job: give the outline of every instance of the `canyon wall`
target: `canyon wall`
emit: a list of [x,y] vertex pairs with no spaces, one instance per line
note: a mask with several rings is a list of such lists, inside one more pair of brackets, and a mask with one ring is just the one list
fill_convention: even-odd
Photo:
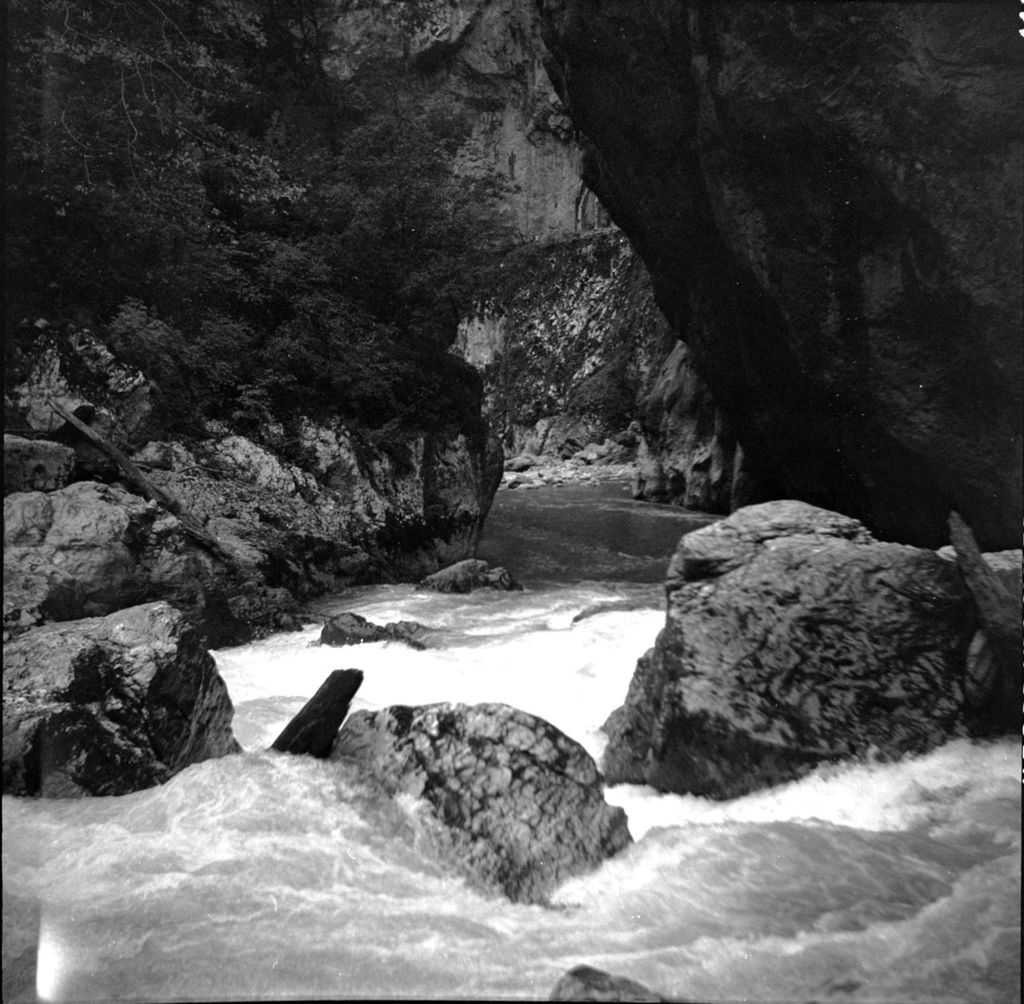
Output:
[[522,239],[553,239],[607,224],[607,214],[581,179],[581,148],[574,142],[572,125],[544,69],[537,12],[527,0],[417,0],[408,4],[381,0],[358,0],[334,5],[323,26],[328,42],[324,70],[337,79],[350,79],[386,61],[404,62],[414,71],[416,96],[424,105],[463,115],[470,132],[457,153],[455,168],[464,175],[497,179],[503,187],[496,207]]
[[547,75],[538,8],[528,0],[427,0],[406,4],[363,0],[336,5],[324,26],[330,39],[325,71],[341,80],[353,79],[386,61],[402,62],[414,71],[415,99],[424,106],[456,114],[469,124],[469,134],[454,158],[456,172],[493,181],[493,209],[508,225],[513,237],[494,288],[483,291],[478,309],[460,324],[459,352],[483,373],[486,410],[510,455],[524,450],[557,455],[558,438],[543,435],[552,421],[585,426],[590,442],[621,431],[633,421],[640,438],[636,496],[716,511],[729,510],[735,447],[724,420],[682,346],[677,348],[654,301],[646,270],[583,179],[580,139]]
[[583,175],[648,264],[659,303],[730,422],[750,467],[774,497],[796,497],[858,517],[882,537],[935,547],[945,541],[947,513],[960,511],[987,549],[1013,547],[1020,541],[1022,385],[1021,234],[1022,65],[1013,11],[998,4],[839,3],[799,4],[539,0],[552,77],[575,125],[589,144]]
[[506,256],[507,275],[460,325],[455,349],[480,371],[484,384],[485,410],[508,455],[568,456],[583,446],[616,438],[637,448],[634,496],[703,511],[728,512],[733,502],[734,470],[740,458],[727,422],[690,366],[687,347],[677,341],[656,304],[647,270],[621,232],[612,228],[542,245],[529,245]]

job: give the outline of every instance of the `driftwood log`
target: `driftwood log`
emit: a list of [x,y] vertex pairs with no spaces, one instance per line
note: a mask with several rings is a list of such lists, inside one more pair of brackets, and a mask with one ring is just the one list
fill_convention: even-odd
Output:
[[363,679],[363,672],[357,669],[334,670],[313,696],[288,724],[270,747],[275,750],[295,754],[303,754],[322,759],[328,757],[339,729],[348,712],[351,702]]
[[228,565],[234,566],[236,560],[205,528],[197,517],[183,509],[181,503],[147,478],[136,464],[122,451],[108,442],[92,428],[64,407],[50,399],[49,403],[53,411],[73,427],[85,438],[115,462],[126,480],[142,497],[154,501],[177,517],[184,531],[195,541]]

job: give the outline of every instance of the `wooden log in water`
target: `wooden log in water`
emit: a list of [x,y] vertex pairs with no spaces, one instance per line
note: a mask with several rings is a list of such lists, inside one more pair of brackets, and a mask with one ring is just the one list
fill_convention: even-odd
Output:
[[295,754],[303,754],[322,759],[329,755],[336,735],[349,709],[351,701],[363,680],[363,672],[357,669],[334,670],[313,696],[288,724],[270,747],[275,750]]

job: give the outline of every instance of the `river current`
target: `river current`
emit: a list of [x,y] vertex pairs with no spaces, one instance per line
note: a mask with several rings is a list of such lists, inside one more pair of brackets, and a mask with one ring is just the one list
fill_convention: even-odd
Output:
[[310,611],[317,619],[348,609],[377,622],[415,619],[430,628],[425,652],[392,642],[344,648],[311,647],[321,624],[214,654],[235,703],[235,730],[245,753],[192,766],[161,787],[126,796],[63,801],[3,798],[4,1000],[264,1000],[330,998],[544,999],[564,971],[581,962],[634,978],[666,996],[704,1001],[793,1001],[1004,1002],[1020,1000],[1020,756],[1017,742],[955,743],[894,765],[866,761],[828,767],[797,782],[728,802],[660,794],[640,786],[610,787],[607,800],[625,807],[635,844],[600,868],[559,888],[550,907],[517,905],[475,891],[432,859],[422,837],[414,802],[378,802],[340,777],[329,763],[268,752],[267,747],[333,668],[360,667],[366,676],[354,708],[447,701],[502,701],[546,718],[599,757],[604,718],[624,697],[636,660],[652,643],[664,619],[661,579],[676,540],[709,517],[632,502],[621,484],[500,493],[480,555],[505,565],[527,586],[523,592],[443,596],[404,586],[367,587],[323,599]]

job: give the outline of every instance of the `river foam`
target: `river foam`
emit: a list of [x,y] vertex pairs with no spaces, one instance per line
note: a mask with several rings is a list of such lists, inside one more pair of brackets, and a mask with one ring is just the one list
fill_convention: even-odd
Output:
[[[386,800],[337,765],[267,751],[269,744],[333,668],[359,667],[366,675],[354,707],[374,708],[399,703],[502,701],[547,718],[599,758],[604,718],[624,697],[636,660],[651,644],[664,619],[659,583],[576,579],[530,583],[523,593],[442,596],[405,586],[366,587],[317,604],[314,617],[349,609],[379,623],[405,618],[427,626],[425,652],[386,642],[338,649],[315,646],[320,624],[215,654],[232,696],[243,754],[193,765],[160,787],[126,796],[62,801],[3,798],[4,1000],[145,1000],[149,1001],[341,998],[540,999],[571,966],[589,964],[631,977],[666,995],[709,1001],[825,1000],[1002,1004],[1020,999],[1020,751],[1015,741],[954,743],[899,763],[853,762],[822,768],[798,781],[727,802],[658,793],[641,786],[613,786],[607,800],[625,807],[636,843],[598,869],[561,886],[549,907],[515,904],[474,891],[431,856],[414,799]],[[605,610],[575,621],[577,614],[611,602],[635,608]]]

